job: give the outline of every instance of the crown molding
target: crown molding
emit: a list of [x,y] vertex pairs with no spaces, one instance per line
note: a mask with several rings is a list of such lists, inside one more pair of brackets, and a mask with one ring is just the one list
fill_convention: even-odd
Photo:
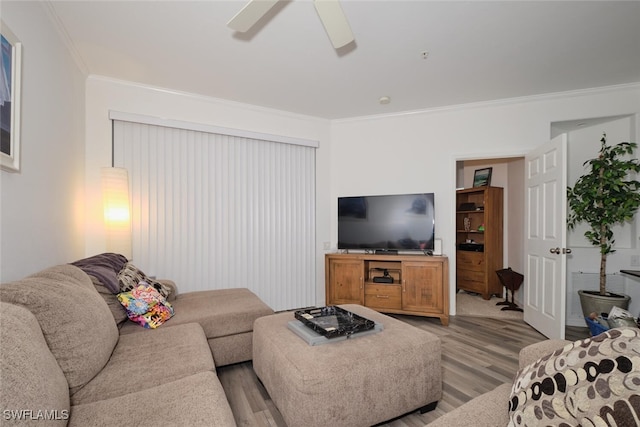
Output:
[[588,96],[617,91],[627,91],[640,89],[640,82],[576,90],[549,93],[519,97],[509,98],[446,106],[424,109],[411,110],[397,113],[393,113],[374,115],[332,120],[332,123],[343,123],[356,122],[389,118],[396,118],[416,115],[468,110],[482,108],[503,106],[553,100],[570,97]]

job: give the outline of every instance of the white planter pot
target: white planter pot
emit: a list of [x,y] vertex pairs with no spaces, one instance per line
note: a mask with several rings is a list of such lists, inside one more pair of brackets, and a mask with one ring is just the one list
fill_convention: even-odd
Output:
[[608,293],[608,294],[604,296],[600,295],[598,291],[589,291],[579,290],[578,292],[584,317],[588,317],[592,313],[599,315],[603,313],[608,314],[613,307],[616,306],[625,310],[628,310],[630,299],[629,295]]

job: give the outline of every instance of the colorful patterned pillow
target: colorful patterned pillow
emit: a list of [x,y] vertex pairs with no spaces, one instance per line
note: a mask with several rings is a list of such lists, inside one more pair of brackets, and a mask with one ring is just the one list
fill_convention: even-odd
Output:
[[139,285],[129,292],[122,292],[116,296],[127,312],[128,318],[138,324],[146,328],[156,328],[161,325],[173,316],[174,310],[171,304],[152,286],[142,281]]
[[637,425],[640,418],[640,328],[618,328],[609,330],[594,337],[577,341],[521,369],[514,382],[509,404],[509,426],[633,426]]
[[127,262],[119,272],[117,278],[120,288],[120,292],[125,292],[130,291],[136,287],[142,281],[153,286],[156,290],[166,298],[171,294],[172,288],[152,279],[147,276],[131,262]]

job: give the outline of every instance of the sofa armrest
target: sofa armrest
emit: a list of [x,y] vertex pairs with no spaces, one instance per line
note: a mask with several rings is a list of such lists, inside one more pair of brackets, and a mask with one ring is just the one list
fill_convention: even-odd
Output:
[[171,301],[175,300],[178,293],[177,285],[174,281],[166,279],[160,279],[162,280],[157,280],[157,281],[170,288],[171,288],[171,291],[167,298],[167,301],[171,302]]
[[509,422],[508,413],[509,396],[511,388],[511,384],[504,383],[493,390],[483,394],[446,413],[424,427],[454,427],[463,426],[486,427],[506,426]]
[[529,345],[521,349],[519,353],[519,367],[520,369],[534,362],[540,358],[557,350],[572,342],[571,341],[558,339],[548,339],[543,341]]

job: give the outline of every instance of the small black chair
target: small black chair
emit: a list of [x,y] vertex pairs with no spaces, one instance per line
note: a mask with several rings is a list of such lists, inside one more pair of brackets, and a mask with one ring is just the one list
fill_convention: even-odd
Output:
[[514,292],[517,291],[523,282],[524,276],[521,274],[514,271],[509,267],[509,268],[498,270],[496,272],[502,285],[506,288],[511,291],[511,302],[508,298],[508,291],[507,293],[505,301],[499,302],[495,305],[507,305],[500,310],[505,311],[523,311],[514,301]]

